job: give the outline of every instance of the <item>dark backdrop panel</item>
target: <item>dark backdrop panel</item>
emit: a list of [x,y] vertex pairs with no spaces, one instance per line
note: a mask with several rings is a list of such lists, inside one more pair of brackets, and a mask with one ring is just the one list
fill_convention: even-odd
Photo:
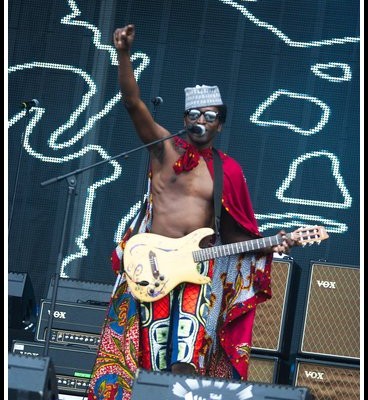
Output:
[[[29,271],[38,298],[44,297],[51,275],[56,271],[63,224],[67,226],[66,242],[62,254],[61,276],[110,283],[115,279],[110,267],[110,254],[138,207],[146,187],[147,151],[139,151],[76,175],[76,194],[72,194],[69,219],[64,219],[69,189],[66,179],[42,187],[42,182],[132,149],[141,145],[119,98],[116,57],[112,41],[113,30],[129,22],[135,23],[137,31],[133,54],[143,99],[150,105],[156,119],[174,133],[181,129],[185,87],[200,84],[218,85],[229,108],[227,121],[216,145],[240,161],[244,169],[261,230],[265,236],[272,235],[281,228],[291,231],[303,225],[324,225],[331,236],[319,246],[295,249],[292,254],[297,264],[308,267],[310,260],[322,260],[339,264],[359,265],[360,119],[359,1],[281,1],[267,0],[252,2],[221,0],[203,1],[159,0],[154,2],[124,0],[104,2],[89,0],[15,0],[8,5],[8,147],[9,271]],[[37,99],[40,105],[26,113],[20,106],[23,100]],[[156,96],[163,97],[163,103],[155,110],[150,100]]]

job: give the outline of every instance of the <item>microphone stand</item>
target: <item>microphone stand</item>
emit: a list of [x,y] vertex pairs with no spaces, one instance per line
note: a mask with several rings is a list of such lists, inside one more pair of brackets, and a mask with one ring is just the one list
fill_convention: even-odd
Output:
[[21,141],[21,145],[20,150],[18,156],[15,181],[14,185],[12,201],[10,211],[10,215],[8,223],[8,239],[10,234],[13,217],[16,193],[17,193],[18,184],[20,168],[21,160],[23,154],[23,150],[25,141],[25,130],[28,124],[29,118],[29,109],[27,106],[26,111],[26,117],[24,127],[24,131],[22,135]]
[[43,355],[44,357],[48,356],[50,342],[51,340],[51,332],[55,309],[56,303],[57,293],[60,277],[60,273],[66,234],[67,222],[69,215],[72,194],[75,194],[76,182],[77,184],[76,175],[77,175],[87,170],[106,163],[121,157],[127,158],[132,153],[142,149],[147,148],[171,138],[181,135],[187,132],[187,129],[183,129],[176,133],[168,136],[167,136],[114,156],[68,173],[42,182],[41,186],[46,186],[67,178],[68,186],[68,193],[66,206],[64,214],[64,219],[57,261],[57,267],[55,275],[50,306],[48,324],[46,333],[45,344]]

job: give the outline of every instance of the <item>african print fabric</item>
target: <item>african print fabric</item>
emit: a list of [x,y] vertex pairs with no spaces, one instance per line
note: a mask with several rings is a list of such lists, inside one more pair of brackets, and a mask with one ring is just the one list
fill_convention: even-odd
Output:
[[[271,270],[272,254],[266,257],[257,257],[252,253],[215,258],[212,265],[212,280],[207,289],[206,297],[208,305],[203,326],[203,335],[197,345],[197,357],[192,355],[190,361],[197,366],[198,373],[205,376],[229,379],[240,376],[242,380],[247,380],[249,358],[252,342],[252,331],[255,315],[256,305],[271,297]],[[124,278],[120,273],[123,269],[122,263],[125,244],[132,234],[138,215],[112,254],[112,267],[118,274],[115,292],[111,299],[102,333],[99,347],[88,391],[88,400],[130,400],[135,374],[139,368],[154,368],[158,365],[165,369],[168,365],[159,342],[164,339],[156,335],[153,353],[146,346],[152,346],[152,335],[144,337],[144,315],[138,303],[133,297]],[[219,152],[223,162],[224,178],[222,203],[227,212],[247,231],[260,237],[245,179],[240,165],[234,160],[223,153]],[[151,224],[152,204],[149,176],[148,197],[145,216],[137,232],[149,232]],[[209,156],[205,161],[213,178],[213,159]],[[173,349],[174,359],[180,352],[185,356],[185,345],[180,349]],[[219,237],[215,245],[222,244]]]

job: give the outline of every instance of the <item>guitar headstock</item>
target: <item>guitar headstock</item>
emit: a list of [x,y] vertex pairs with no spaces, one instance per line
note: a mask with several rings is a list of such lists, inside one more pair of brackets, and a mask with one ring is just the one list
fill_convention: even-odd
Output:
[[308,244],[311,245],[314,243],[320,244],[320,242],[329,238],[329,236],[326,230],[323,226],[309,226],[305,227],[301,227],[291,233],[291,238],[295,241],[300,245],[304,246]]

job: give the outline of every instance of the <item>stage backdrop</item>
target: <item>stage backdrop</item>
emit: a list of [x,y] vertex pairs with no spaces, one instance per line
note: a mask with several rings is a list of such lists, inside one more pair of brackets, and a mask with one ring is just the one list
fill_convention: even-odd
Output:
[[[360,238],[360,158],[360,31],[359,0],[232,0],[108,0],[12,0],[8,6],[8,211],[8,270],[29,272],[38,299],[44,296],[52,274],[59,271],[62,277],[113,284],[115,278],[110,267],[110,254],[139,208],[141,199],[146,191],[147,150],[140,150],[104,163],[110,157],[130,151],[141,145],[122,103],[117,80],[117,56],[112,39],[114,30],[128,23],[136,24],[136,37],[132,57],[142,96],[149,106],[156,120],[174,133],[183,128],[184,88],[198,84],[218,85],[228,109],[228,120],[215,145],[241,162],[248,183],[261,232],[268,237],[282,228],[289,232],[303,225],[323,225],[331,237],[319,245],[294,249],[292,255],[296,263],[307,268],[311,260],[322,260],[330,263],[359,265]],[[159,96],[164,101],[156,107],[151,100]],[[102,164],[84,171],[79,170],[98,162]],[[29,101],[32,107],[27,111],[21,104]],[[74,171],[73,181],[62,176]],[[42,184],[54,178],[54,183]]]

